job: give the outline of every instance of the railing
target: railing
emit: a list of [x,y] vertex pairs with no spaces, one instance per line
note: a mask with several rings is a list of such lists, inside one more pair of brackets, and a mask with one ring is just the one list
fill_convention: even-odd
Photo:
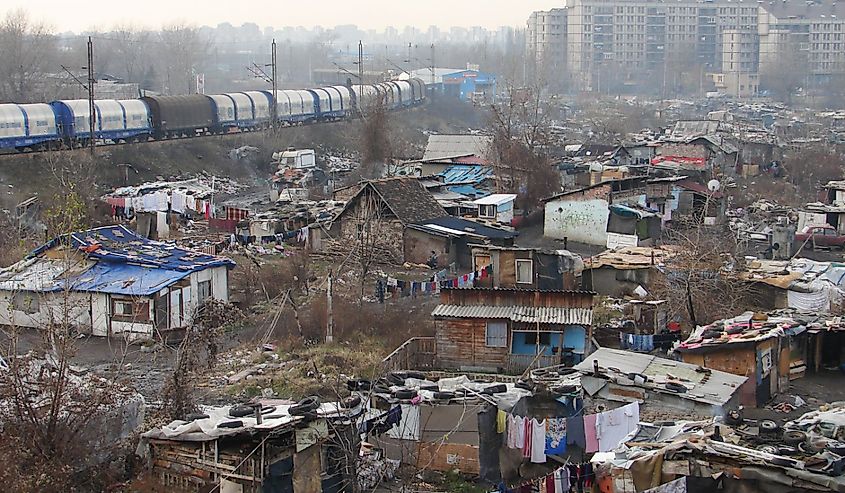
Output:
[[384,371],[417,370],[436,369],[436,346],[434,337],[415,337],[408,340],[401,345],[383,360]]
[[547,355],[538,356],[534,354],[510,354],[508,358],[508,364],[507,373],[512,374],[520,374],[530,367],[533,368],[538,368],[557,365],[561,363],[561,359],[559,355]]

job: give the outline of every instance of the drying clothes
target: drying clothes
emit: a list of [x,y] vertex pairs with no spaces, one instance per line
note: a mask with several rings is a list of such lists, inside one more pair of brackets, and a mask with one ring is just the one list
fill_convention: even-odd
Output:
[[496,433],[500,434],[504,433],[506,429],[507,414],[502,410],[498,410],[496,418]]
[[654,336],[651,334],[634,334],[633,337],[633,344],[631,349],[638,352],[651,352],[654,348]]
[[533,432],[532,419],[527,417],[523,419],[524,439],[522,450],[522,454],[523,458],[531,458],[533,436]]
[[555,484],[555,493],[569,493],[570,489],[569,474],[566,468],[559,468],[554,472]]
[[585,441],[586,445],[585,452],[590,453],[598,452],[599,444],[597,437],[596,424],[597,414],[584,416],[583,422],[584,424]]
[[566,426],[567,428],[567,445],[574,445],[584,450],[586,449],[586,437],[584,431],[584,419],[583,415],[579,415],[568,418]]
[[171,196],[171,210],[180,213],[184,213],[186,209],[187,199],[186,195],[178,191],[174,191]]
[[[531,422],[532,434],[530,459],[532,463],[545,463],[547,459],[545,451],[547,442],[546,438],[547,428],[547,424],[546,420],[538,421],[532,417]],[[565,448],[565,439],[563,442]]]
[[546,420],[546,427],[545,454],[550,455],[558,455],[566,452],[567,436],[567,418],[550,418]]
[[512,415],[507,415],[508,438],[507,443],[509,448],[516,449],[523,449],[525,437],[524,422],[524,418]]
[[555,493],[555,483],[553,474],[548,474],[543,480],[543,493]]
[[617,448],[629,434],[637,429],[639,421],[639,403],[635,402],[625,406],[609,411],[604,412],[597,415],[595,428],[600,452],[610,452]]

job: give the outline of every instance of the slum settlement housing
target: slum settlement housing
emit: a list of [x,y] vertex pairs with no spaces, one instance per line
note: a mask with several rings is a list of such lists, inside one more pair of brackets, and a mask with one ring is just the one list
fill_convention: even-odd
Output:
[[61,319],[63,310],[70,309],[72,323],[78,330],[98,336],[124,334],[131,338],[152,336],[156,330],[185,328],[189,325],[197,308],[210,297],[228,302],[228,269],[235,265],[230,259],[205,254],[146,239],[120,224],[74,233],[59,237],[40,247],[24,260],[0,271],[0,323],[24,327],[41,328]]
[[589,353],[592,319],[593,293],[581,291],[548,291],[509,289],[442,289],[439,305],[431,312],[435,320],[436,352],[439,364],[445,368],[520,373],[533,364],[541,366],[579,362]]
[[390,178],[370,181],[363,184],[357,193],[349,200],[344,208],[334,219],[332,228],[339,228],[339,233],[346,245],[367,244],[375,250],[387,251],[396,261],[403,258],[403,236],[406,226],[449,215],[429,192],[415,178]]

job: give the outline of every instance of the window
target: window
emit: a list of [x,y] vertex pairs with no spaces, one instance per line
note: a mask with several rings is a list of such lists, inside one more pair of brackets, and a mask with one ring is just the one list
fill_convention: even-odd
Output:
[[518,259],[516,261],[516,282],[520,284],[533,284],[533,264],[532,260]]
[[[537,332],[525,332],[525,343],[529,345],[537,345]],[[551,337],[549,332],[540,332],[539,345],[551,346]]]
[[149,308],[149,302],[130,299],[111,299],[112,318],[119,321],[147,321],[150,319]]
[[496,212],[496,206],[491,204],[492,205],[479,205],[479,217],[484,218],[495,218]]
[[507,347],[507,322],[493,321],[488,321],[486,327],[486,347]]
[[16,311],[20,311],[29,314],[39,313],[39,301],[37,295],[31,292],[15,292],[13,300],[13,306]]
[[211,279],[206,281],[202,281],[198,282],[198,302],[203,303],[207,299],[212,297],[212,290]]

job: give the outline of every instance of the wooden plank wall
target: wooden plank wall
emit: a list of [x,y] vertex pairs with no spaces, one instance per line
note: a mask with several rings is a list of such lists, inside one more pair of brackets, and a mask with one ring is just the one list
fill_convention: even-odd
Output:
[[450,319],[436,321],[436,330],[437,356],[439,363],[445,367],[474,366],[481,366],[493,368],[503,368],[507,366],[508,356],[508,347],[486,347],[486,321],[482,319]]

